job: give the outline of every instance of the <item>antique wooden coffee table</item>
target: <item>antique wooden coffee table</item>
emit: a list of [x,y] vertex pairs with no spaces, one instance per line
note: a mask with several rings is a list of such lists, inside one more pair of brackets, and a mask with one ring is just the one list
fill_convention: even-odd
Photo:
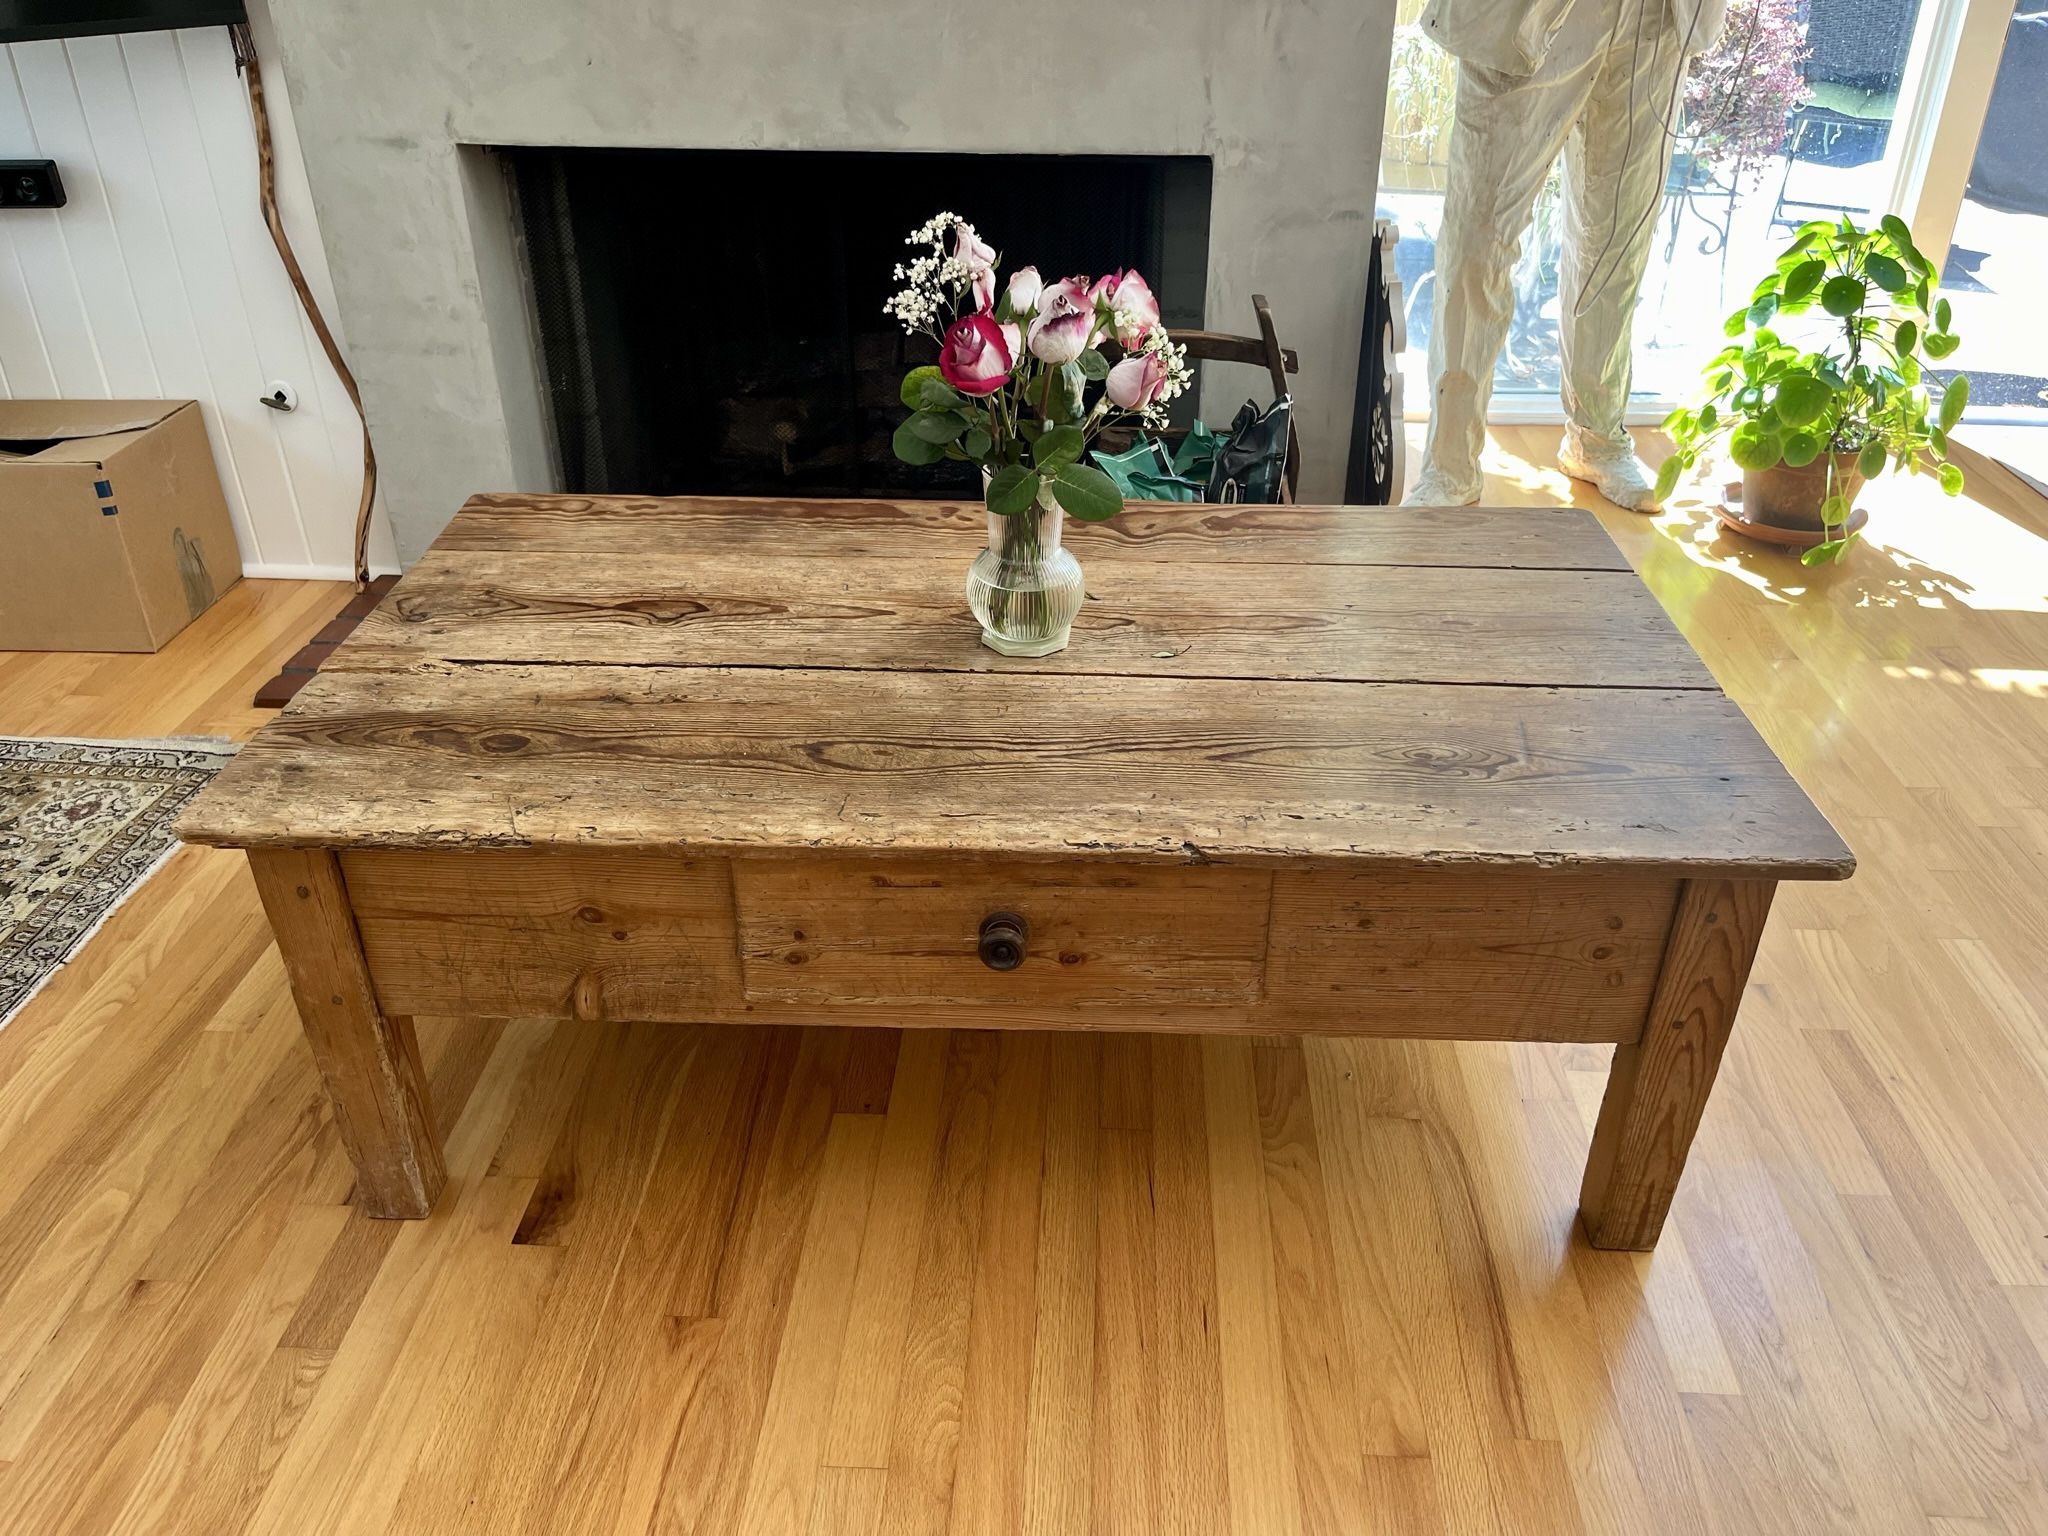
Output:
[[369,1213],[414,1218],[429,1211],[444,1172],[409,1020],[414,1014],[692,1021],[1261,1032],[1615,1043],[1617,1049],[1580,1196],[1587,1235],[1600,1247],[1646,1248],[1656,1241],[1729,1034],[1777,880],[1845,877],[1852,855],[1697,658],[1591,516],[1575,509],[1142,508],[1071,536],[1089,592],[1067,652],[1011,661],[980,647],[960,586],[984,533],[979,507],[927,503],[598,499],[477,496],[319,676],[222,773],[182,822],[188,840],[247,849]]

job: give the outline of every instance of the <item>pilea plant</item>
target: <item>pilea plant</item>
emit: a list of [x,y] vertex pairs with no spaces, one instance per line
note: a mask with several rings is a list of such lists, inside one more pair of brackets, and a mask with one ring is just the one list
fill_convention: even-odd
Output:
[[1675,410],[1664,422],[1677,447],[1660,468],[1658,494],[1666,497],[1713,443],[1725,435],[1728,455],[1745,471],[1760,473],[1782,463],[1797,469],[1827,456],[1819,513],[1824,539],[1801,556],[1808,565],[1837,559],[1854,540],[1846,528],[1859,482],[1896,467],[1912,474],[1931,466],[1949,495],[1961,492],[1962,469],[1947,462],[1948,436],[1968,404],[1969,380],[1960,373],[1931,393],[1921,358],[1938,363],[1956,350],[1949,300],[1936,297],[1937,273],[1915,245],[1903,219],[1886,214],[1877,229],[1862,229],[1847,217],[1803,225],[1744,307],[1727,316],[1723,331],[1731,342],[1704,367],[1707,390],[1700,404]]

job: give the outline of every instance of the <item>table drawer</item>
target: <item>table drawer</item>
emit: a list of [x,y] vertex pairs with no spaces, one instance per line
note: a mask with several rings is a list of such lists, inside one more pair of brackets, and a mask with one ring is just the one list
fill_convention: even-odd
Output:
[[[1267,871],[1205,867],[1096,866],[1020,863],[803,860],[735,863],[734,877],[744,995],[751,1004],[894,1007],[995,1004],[1101,1006],[1160,1005],[1195,1008],[1256,1003],[1263,992],[1271,877]],[[980,952],[984,920],[1009,913],[1022,921],[1021,962],[1012,969],[993,969]]]

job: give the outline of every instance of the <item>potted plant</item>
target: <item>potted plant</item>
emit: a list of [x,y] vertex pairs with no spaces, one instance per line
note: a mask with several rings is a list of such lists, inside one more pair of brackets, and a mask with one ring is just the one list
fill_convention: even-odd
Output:
[[1961,374],[1932,392],[1921,361],[1946,359],[1957,347],[1948,299],[1933,296],[1938,277],[1899,218],[1887,214],[1875,230],[1864,230],[1847,218],[1805,224],[1744,307],[1728,317],[1723,330],[1731,342],[1705,366],[1707,394],[1700,404],[1675,410],[1663,423],[1677,446],[1661,467],[1656,490],[1665,498],[1711,444],[1725,436],[1728,454],[1744,472],[1742,517],[1734,523],[1779,530],[1780,542],[1804,543],[1807,565],[1838,559],[1853,541],[1852,511],[1862,484],[1891,466],[1914,474],[1931,463],[1951,496],[1963,489],[1963,471],[1947,461],[1948,435],[1968,404],[1969,380]]
[[921,466],[952,458],[981,465],[990,542],[968,571],[967,598],[987,646],[1009,656],[1042,656],[1064,648],[1082,598],[1081,567],[1061,545],[1063,514],[1089,521],[1107,521],[1124,507],[1117,484],[1083,458],[1102,429],[1127,422],[1164,426],[1166,405],[1184,391],[1191,377],[1184,349],[1171,341],[1147,281],[1136,270],[1045,282],[1034,266],[1016,269],[998,289],[996,252],[954,213],[940,213],[906,238],[922,252],[894,269],[903,286],[884,307],[909,333],[926,335],[938,345],[938,362],[908,371],[900,395],[912,413],[894,432],[893,449],[903,462]]

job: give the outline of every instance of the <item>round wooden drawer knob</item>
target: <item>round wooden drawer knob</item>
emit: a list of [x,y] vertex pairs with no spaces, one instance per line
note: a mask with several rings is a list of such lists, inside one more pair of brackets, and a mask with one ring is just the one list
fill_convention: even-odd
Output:
[[1028,934],[1025,918],[1011,912],[994,912],[984,918],[979,931],[978,953],[982,962],[992,970],[1009,971],[1018,968],[1025,958]]

